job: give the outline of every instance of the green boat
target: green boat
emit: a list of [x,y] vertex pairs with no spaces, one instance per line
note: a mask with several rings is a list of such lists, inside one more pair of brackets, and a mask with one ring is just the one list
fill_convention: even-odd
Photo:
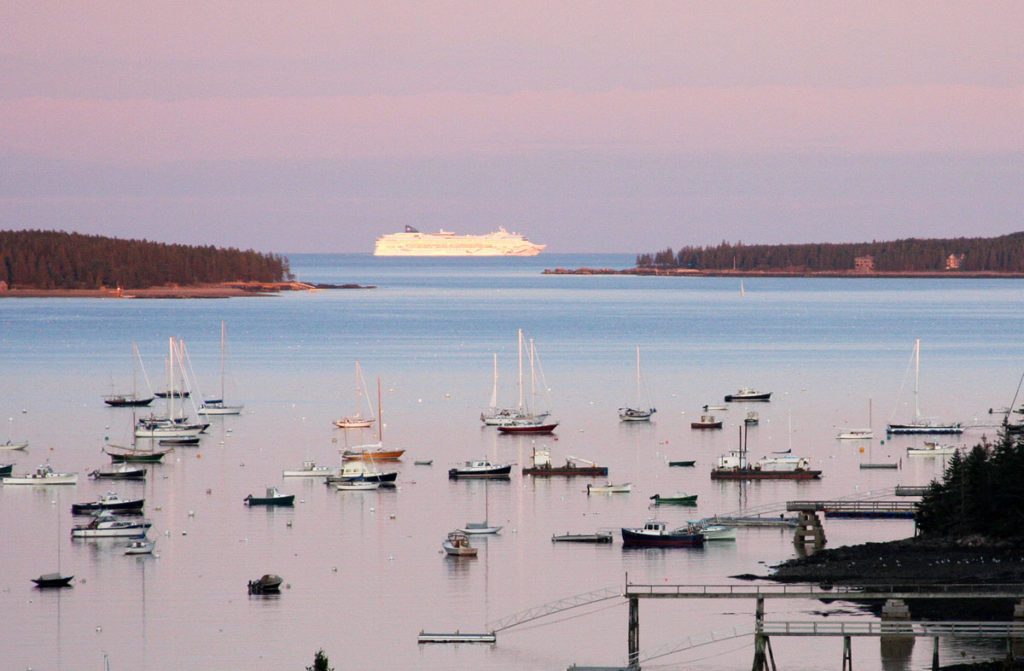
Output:
[[651,495],[650,499],[654,501],[655,505],[685,505],[696,506],[698,495],[690,495],[683,493],[678,493],[671,496],[662,496],[658,494]]

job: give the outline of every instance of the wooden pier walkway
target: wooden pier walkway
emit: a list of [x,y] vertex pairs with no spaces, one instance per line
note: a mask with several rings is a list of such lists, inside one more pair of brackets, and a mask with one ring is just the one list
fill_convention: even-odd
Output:
[[798,501],[787,501],[786,506],[787,511],[794,512],[824,512],[826,517],[875,518],[913,518],[918,505],[915,501],[890,501],[838,500]]

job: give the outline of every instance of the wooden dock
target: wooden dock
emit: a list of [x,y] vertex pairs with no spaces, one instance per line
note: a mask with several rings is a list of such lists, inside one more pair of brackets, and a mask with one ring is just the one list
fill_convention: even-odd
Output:
[[823,500],[821,501],[787,501],[786,506],[787,511],[806,512],[824,512],[826,517],[868,518],[905,518],[912,519],[916,512],[918,503],[911,501]]

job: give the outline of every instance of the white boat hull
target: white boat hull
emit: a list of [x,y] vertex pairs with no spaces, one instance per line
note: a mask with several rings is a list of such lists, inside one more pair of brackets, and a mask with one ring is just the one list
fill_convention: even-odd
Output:
[[34,485],[39,486],[62,485],[76,485],[79,474],[75,473],[73,474],[59,474],[47,477],[25,476],[3,477],[0,482],[5,485]]

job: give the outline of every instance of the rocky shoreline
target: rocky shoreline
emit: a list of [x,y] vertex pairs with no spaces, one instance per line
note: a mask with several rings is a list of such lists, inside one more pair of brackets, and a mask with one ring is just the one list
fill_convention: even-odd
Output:
[[[819,585],[888,586],[914,586],[948,584],[973,585],[1024,584],[1024,539],[992,540],[979,537],[959,539],[938,538],[934,539],[911,538],[881,543],[873,543],[820,550],[808,556],[787,561],[775,567],[773,574],[762,576],[735,576],[739,578],[760,579],[786,583],[810,583]],[[914,619],[1008,619],[1012,617],[1014,601],[1010,600],[946,600],[922,599],[908,602]],[[881,602],[868,605],[874,611],[880,610]]]
[[67,298],[110,298],[133,299],[205,299],[259,296],[272,296],[284,291],[317,291],[327,289],[372,289],[377,287],[354,284],[335,285],[331,284],[312,284],[301,282],[246,282],[241,281],[194,285],[173,285],[128,289],[118,288],[80,289],[62,289],[10,288],[0,291],[0,298],[38,298],[42,297]]
[[867,272],[851,270],[847,271],[815,271],[803,269],[783,269],[764,271],[744,271],[724,269],[714,270],[704,269],[636,267],[625,269],[597,268],[585,268],[570,269],[557,267],[553,269],[545,269],[542,274],[551,275],[620,275],[682,277],[735,277],[739,278],[760,277],[784,277],[857,278],[907,278],[930,279],[938,278],[947,279],[1015,279],[1024,278],[1024,273],[998,272],[968,272],[958,271],[936,272]]

